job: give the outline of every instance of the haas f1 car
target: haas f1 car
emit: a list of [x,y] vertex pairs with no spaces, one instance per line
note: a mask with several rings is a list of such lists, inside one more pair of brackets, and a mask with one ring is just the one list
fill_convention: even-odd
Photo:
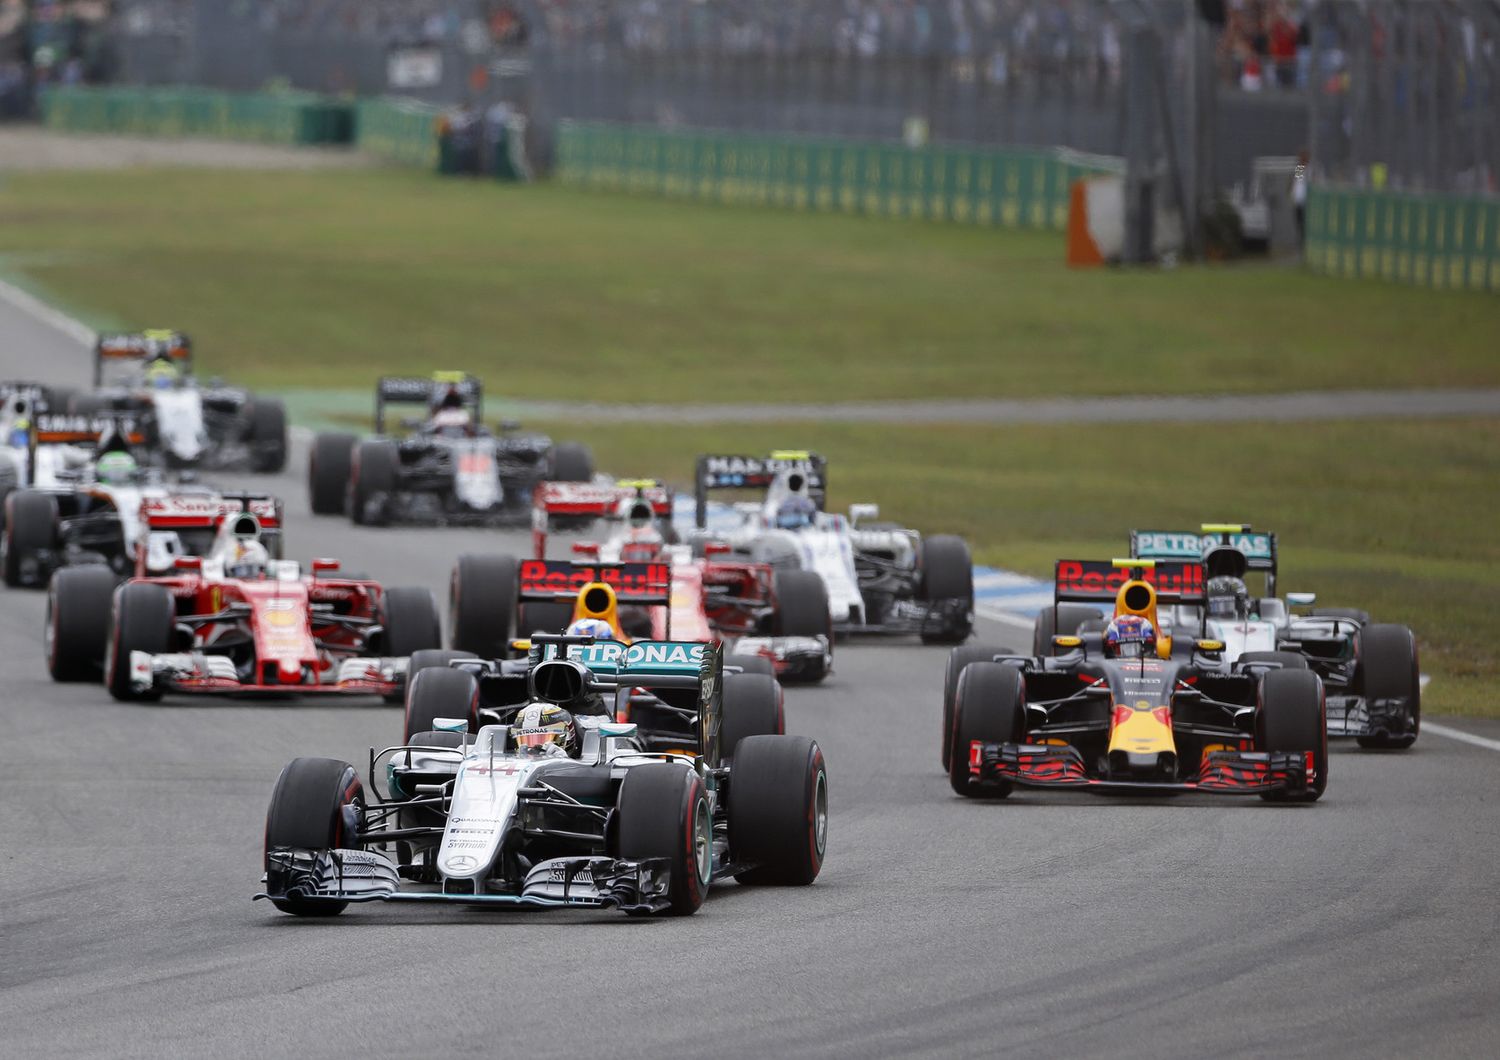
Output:
[[[962,643],[972,632],[974,603],[971,558],[966,544],[959,536],[935,535],[924,538],[915,530],[878,522],[879,508],[872,504],[853,504],[847,517],[825,512],[826,464],[820,456],[800,451],[781,451],[764,458],[724,455],[698,457],[696,472],[695,502],[698,548],[705,542],[728,545],[732,556],[779,570],[805,570],[819,575],[826,588],[833,631],[840,633],[918,634],[926,643]],[[713,491],[764,489],[763,501],[733,505],[738,524],[710,532],[708,498]]]
[[[272,559],[265,540],[274,530],[261,522],[256,498],[225,498],[218,509],[170,516],[179,530],[214,528],[215,543],[205,556],[178,555],[170,574],[149,575],[142,555],[137,576],[118,587],[96,567],[59,570],[49,586],[46,640],[49,668],[55,681],[102,679],[118,700],[154,700],[164,693],[291,696],[313,694],[378,695],[397,703],[403,695],[410,655],[442,646],[436,604],[426,588],[388,589],[362,578],[339,577],[337,560],[314,559],[310,575],[303,575],[297,562]],[[275,518],[280,505],[270,502]]]
[[[1173,609],[1169,626],[1224,643],[1227,661],[1276,661],[1289,668],[1310,668],[1321,676],[1327,690],[1329,734],[1336,737],[1355,737],[1363,748],[1409,749],[1419,733],[1421,685],[1417,645],[1413,632],[1403,625],[1373,622],[1365,611],[1342,607],[1313,608],[1314,593],[1287,593],[1284,600],[1277,597],[1277,536],[1242,524],[1203,524],[1198,534],[1184,531],[1132,531],[1132,555],[1146,559],[1201,560],[1207,578],[1203,603]],[[1263,577],[1263,595],[1251,596],[1246,578]]]
[[71,412],[81,415],[128,413],[141,425],[147,451],[170,467],[245,470],[270,473],[279,472],[285,465],[288,441],[287,416],[282,401],[253,395],[243,388],[225,386],[215,381],[202,385],[192,373],[192,346],[187,336],[176,331],[154,330],[136,334],[100,335],[95,346],[94,392],[73,395]]
[[[704,542],[697,550],[678,542],[671,521],[673,495],[654,479],[609,484],[547,483],[536,491],[533,529],[534,559],[545,560],[548,533],[554,524],[601,520],[607,534],[602,540],[575,542],[572,547],[581,562],[550,561],[548,569],[522,564],[521,592],[547,593],[548,588],[574,589],[595,565],[638,563],[665,565],[669,570],[667,599],[659,603],[636,602],[620,615],[621,636],[723,643],[739,662],[758,655],[785,681],[819,681],[831,671],[833,642],[826,588],[816,572],[782,569],[731,557],[727,545]],[[543,596],[523,602],[515,628],[523,634],[536,628],[553,632],[571,621],[576,600],[564,595],[550,601]]]
[[[463,373],[441,372],[430,378],[382,377],[377,386],[374,438],[362,440],[349,433],[321,433],[315,438],[309,465],[310,500],[314,514],[347,514],[358,524],[522,525],[530,518],[533,489],[544,480],[587,481],[593,477],[592,455],[584,445],[554,442],[543,435],[517,433],[517,424],[503,423],[501,435],[494,435],[482,426],[483,398],[480,381]],[[407,433],[399,437],[387,429],[387,405],[421,405],[426,416],[399,422]]]
[[[291,915],[328,916],[350,903],[380,900],[514,908],[603,907],[638,915],[689,915],[698,910],[713,882],[732,877],[745,884],[810,885],[820,873],[827,839],[827,779],[821,750],[808,738],[783,734],[774,680],[763,675],[726,673],[717,647],[691,642],[593,643],[588,637],[537,636],[527,673],[498,672],[492,664],[464,659],[418,672],[410,690],[404,745],[372,752],[365,785],[352,765],[330,759],[296,758],[276,782],[266,820],[264,898]],[[660,748],[659,721],[669,729],[670,748]]]
[[949,659],[943,706],[943,763],[954,791],[966,797],[1005,797],[1017,786],[1104,792],[1258,794],[1269,801],[1315,802],[1325,790],[1329,773],[1323,682],[1315,672],[1270,661],[1227,662],[1221,642],[1204,639],[1181,643],[1169,635],[1149,636],[1158,621],[1158,605],[1190,605],[1202,602],[1203,572],[1201,565],[1130,560],[1058,562],[1056,600],[1100,604],[1112,601],[1116,628],[1143,633],[1110,646],[1106,634],[1052,634],[1050,652],[1028,656],[970,646],[956,648]]

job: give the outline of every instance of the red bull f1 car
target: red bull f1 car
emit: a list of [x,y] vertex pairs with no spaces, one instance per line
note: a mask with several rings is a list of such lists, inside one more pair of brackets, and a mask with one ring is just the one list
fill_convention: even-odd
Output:
[[[1323,683],[1315,672],[1270,661],[1230,663],[1223,658],[1223,643],[1202,638],[1184,644],[1165,634],[1135,657],[1112,657],[1099,634],[1055,634],[1049,654],[1022,656],[997,651],[986,660],[973,648],[955,649],[959,675],[944,709],[944,755],[952,790],[966,797],[1005,797],[1017,786],[1100,792],[1258,794],[1270,801],[1314,802],[1324,792],[1329,774]],[[1059,561],[1056,571],[1056,600],[1113,605],[1113,616],[1138,616],[1155,625],[1160,604],[1194,604],[1202,601],[1203,568],[1197,563],[1158,563],[1135,559],[1111,561]]]

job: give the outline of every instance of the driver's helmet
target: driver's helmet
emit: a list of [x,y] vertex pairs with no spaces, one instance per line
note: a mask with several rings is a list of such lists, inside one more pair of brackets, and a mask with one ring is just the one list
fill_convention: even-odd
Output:
[[433,413],[432,420],[433,430],[440,435],[452,437],[467,436],[472,432],[473,422],[470,410],[461,406],[441,407]]
[[776,514],[776,527],[783,529],[798,529],[812,525],[815,520],[816,508],[812,501],[804,497],[790,497],[781,504]]
[[145,369],[145,376],[148,386],[153,389],[168,389],[176,385],[180,376],[177,368],[168,357],[157,357],[152,360]]
[[231,540],[225,559],[225,575],[231,578],[244,579],[260,578],[265,575],[270,556],[266,548],[258,540],[236,537]]
[[1104,635],[1104,649],[1108,656],[1118,658],[1144,658],[1154,653],[1157,639],[1156,630],[1149,620],[1139,615],[1122,615],[1113,619],[1106,628]]
[[611,641],[615,639],[614,630],[607,621],[595,618],[584,618],[573,621],[567,628],[565,634],[571,636],[590,636],[599,641]]
[[138,473],[138,466],[134,457],[128,451],[112,450],[101,455],[96,462],[95,473],[99,482],[109,485],[125,485],[133,481]]
[[1206,604],[1208,616],[1218,618],[1238,618],[1247,617],[1249,613],[1249,599],[1246,584],[1240,578],[1229,576],[1221,576],[1210,579],[1206,586]]
[[634,529],[650,528],[654,522],[654,512],[650,503],[644,499],[638,498],[630,501],[627,516],[628,523]]
[[630,530],[625,540],[621,545],[620,558],[622,562],[650,562],[659,558],[665,543],[662,535],[653,527],[648,526]]
[[516,750],[522,754],[579,757],[581,752],[581,741],[577,724],[569,711],[555,704],[535,703],[523,708],[512,723],[511,732]]
[[26,416],[20,415],[10,425],[7,443],[11,446],[17,448],[26,448],[29,438],[30,421]]

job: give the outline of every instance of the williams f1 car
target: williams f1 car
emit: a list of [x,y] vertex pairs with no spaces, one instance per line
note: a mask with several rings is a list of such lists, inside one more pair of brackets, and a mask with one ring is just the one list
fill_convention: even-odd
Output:
[[153,700],[165,693],[292,696],[314,694],[379,695],[394,703],[402,699],[411,654],[441,648],[441,632],[435,602],[426,588],[387,588],[363,578],[341,577],[337,560],[314,559],[310,574],[303,575],[299,563],[271,558],[254,499],[237,506],[227,499],[218,513],[183,518],[196,524],[207,518],[218,526],[214,545],[205,556],[177,555],[170,574],[137,576],[118,587],[89,567],[58,571],[49,588],[46,638],[49,667],[55,680],[86,680],[101,674],[111,694],[118,700]]
[[[530,518],[533,489],[544,480],[589,481],[593,476],[592,456],[586,447],[575,443],[555,443],[544,435],[516,433],[516,424],[503,423],[501,435],[492,434],[482,425],[483,397],[480,381],[463,373],[441,372],[430,378],[384,377],[377,383],[375,437],[363,440],[350,433],[321,433],[315,438],[309,464],[309,487],[312,510],[317,514],[348,514],[355,523],[374,525],[397,523],[476,525],[522,525]],[[424,418],[403,420],[398,426],[410,433],[398,437],[387,422],[387,405],[416,404],[427,410]]]
[[[1167,625],[1224,643],[1226,660],[1277,661],[1287,667],[1309,667],[1320,675],[1327,689],[1329,735],[1356,738],[1363,748],[1409,749],[1419,733],[1421,687],[1417,645],[1413,631],[1402,625],[1373,622],[1365,611],[1343,607],[1313,608],[1315,593],[1286,593],[1284,600],[1277,597],[1277,535],[1253,530],[1248,524],[1204,524],[1198,534],[1181,531],[1132,531],[1132,555],[1148,559],[1201,560],[1206,573],[1205,599],[1201,604],[1174,608]],[[1264,594],[1251,596],[1245,580],[1258,574],[1264,578]]]
[[[825,584],[833,633],[917,634],[927,643],[962,643],[972,632],[974,604],[971,556],[964,540],[951,534],[923,537],[915,530],[878,522],[879,508],[872,504],[853,504],[847,517],[825,512],[826,462],[818,455],[800,451],[781,451],[764,458],[726,455],[699,456],[695,476],[696,547],[701,551],[707,543],[729,545],[729,555],[778,570],[802,570],[816,573]],[[739,525],[716,531],[708,530],[708,502],[711,492],[727,490],[765,490],[762,501],[734,505]]]
[[192,346],[187,336],[175,331],[154,330],[136,334],[100,335],[95,344],[94,391],[73,395],[70,409],[74,414],[126,413],[140,424],[147,452],[170,467],[244,470],[273,473],[285,466],[288,441],[287,419],[284,404],[276,399],[255,396],[243,388],[225,386],[217,381],[201,384],[192,373]]
[[[730,557],[727,545],[704,542],[697,551],[677,541],[672,525],[673,495],[655,479],[606,484],[549,483],[537,488],[533,529],[534,559],[545,559],[548,533],[556,521],[573,524],[583,520],[602,520],[607,533],[601,541],[576,541],[571,548],[587,563],[616,564],[626,562],[664,563],[670,567],[670,601],[664,606],[628,609],[622,620],[628,635],[722,643],[737,657],[758,656],[767,660],[783,681],[819,681],[831,671],[833,649],[827,595],[822,579],[812,571],[781,569]],[[571,601],[531,603],[517,630],[561,628],[571,618]]]
[[[1181,644],[1168,636],[1137,644],[1134,656],[1110,655],[1100,635],[1055,634],[1052,652],[1024,657],[997,650],[986,659],[976,648],[955,648],[956,682],[944,703],[943,740],[945,763],[953,791],[967,797],[1005,797],[1017,786],[1072,789],[1095,792],[1258,794],[1270,801],[1314,802],[1325,790],[1329,773],[1323,682],[1315,672],[1270,661],[1232,663],[1223,658],[1223,643],[1202,638]],[[1202,602],[1203,581],[1201,565],[1129,559],[1112,561],[1059,561],[1055,594],[1058,602],[1113,603],[1113,616],[1137,616],[1156,626],[1159,604],[1188,605]]]
[[[326,916],[363,901],[442,902],[493,908],[604,907],[639,915],[689,915],[700,907],[712,883],[730,877],[747,884],[810,885],[821,871],[827,839],[827,778],[820,748],[808,738],[785,735],[763,696],[758,714],[732,699],[736,684],[775,684],[763,675],[725,673],[718,648],[694,643],[592,643],[589,638],[538,636],[531,647],[536,659],[525,674],[501,673],[474,659],[422,670],[413,681],[407,709],[420,709],[434,729],[409,733],[402,745],[371,753],[367,788],[352,765],[330,759],[299,758],[284,769],[273,791],[265,832],[264,898],[293,915]],[[562,745],[533,743],[528,719],[564,716]],[[654,749],[647,727],[658,716],[670,717],[681,730],[672,749]]]

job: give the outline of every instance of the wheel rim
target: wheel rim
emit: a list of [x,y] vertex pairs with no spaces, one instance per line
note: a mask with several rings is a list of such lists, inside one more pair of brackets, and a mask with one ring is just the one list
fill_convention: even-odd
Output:
[[827,797],[826,772],[820,768],[816,774],[813,805],[813,828],[815,847],[820,860],[823,856],[826,848],[827,828]]
[[695,868],[700,884],[706,886],[710,879],[712,871],[712,842],[711,825],[706,800],[700,797],[695,804],[694,817],[694,848]]

